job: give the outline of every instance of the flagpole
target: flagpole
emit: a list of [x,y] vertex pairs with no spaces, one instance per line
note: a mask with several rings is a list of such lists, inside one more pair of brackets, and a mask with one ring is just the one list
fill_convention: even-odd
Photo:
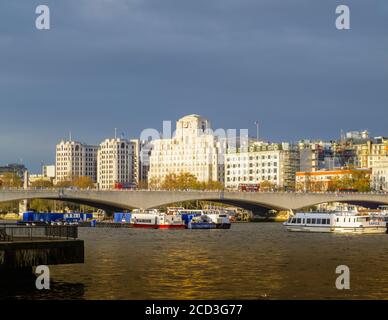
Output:
[[257,120],[253,123],[256,125],[257,137],[257,142],[259,142],[259,121]]

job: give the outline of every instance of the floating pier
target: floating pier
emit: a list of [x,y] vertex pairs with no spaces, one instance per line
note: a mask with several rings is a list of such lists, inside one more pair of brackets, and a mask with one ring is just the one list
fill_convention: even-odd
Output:
[[71,264],[84,263],[84,241],[77,239],[78,235],[77,226],[19,226],[6,224],[0,226],[0,282],[9,281],[13,281],[15,277],[22,277],[32,274],[32,268],[41,265],[48,265]]

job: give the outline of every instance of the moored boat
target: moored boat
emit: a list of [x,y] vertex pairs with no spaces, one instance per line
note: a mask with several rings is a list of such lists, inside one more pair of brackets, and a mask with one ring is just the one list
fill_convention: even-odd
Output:
[[320,232],[343,233],[368,234],[379,233],[387,233],[387,223],[383,216],[379,214],[361,214],[356,210],[353,209],[346,211],[307,213],[297,213],[287,221],[284,225],[288,231],[301,232]]
[[226,213],[221,210],[190,210],[185,209],[177,211],[182,217],[182,219],[185,223],[188,229],[231,229],[231,224],[227,213]]
[[134,228],[162,229],[185,229],[186,226],[182,220],[181,216],[177,215],[168,215],[164,213],[160,212],[156,210],[152,210],[150,211],[133,211],[131,218],[131,223]]

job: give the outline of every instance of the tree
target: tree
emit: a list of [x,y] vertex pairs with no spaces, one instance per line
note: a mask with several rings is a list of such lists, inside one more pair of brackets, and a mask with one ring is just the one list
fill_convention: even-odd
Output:
[[85,189],[92,188],[94,187],[94,183],[92,179],[90,177],[84,176],[80,176],[82,177],[78,177],[73,180],[73,185],[81,189]]
[[41,199],[32,199],[30,203],[29,208],[37,212],[51,212],[53,207],[52,202],[52,201]]
[[200,185],[197,179],[193,174],[189,173],[179,173],[181,174],[177,175],[174,173],[170,174],[168,174],[164,179],[161,185],[162,190],[163,189],[170,190],[182,190],[195,189],[199,189]]
[[2,187],[15,187],[19,188],[23,186],[23,183],[21,178],[15,173],[7,172],[8,173],[4,173],[2,177],[0,178]]
[[273,191],[275,189],[276,185],[273,183],[267,180],[263,180],[265,181],[260,182],[260,191]]
[[151,178],[148,182],[148,189],[153,190],[158,189],[160,187],[160,183],[159,180],[153,177],[154,178]]
[[34,181],[30,183],[30,186],[34,188],[52,188],[53,186],[53,182],[49,180],[41,179]]
[[139,181],[138,185],[138,189],[140,190],[144,190],[148,189],[148,182],[146,181]]
[[90,177],[84,176],[79,176],[81,177],[76,177],[72,179],[61,181],[56,184],[56,187],[60,188],[64,188],[75,187],[81,189],[85,189],[92,188],[94,187],[94,183],[92,179]]
[[203,184],[201,188],[203,190],[210,190],[214,191],[223,190],[224,188],[223,184],[221,182],[217,181],[216,181],[211,180],[206,183]]
[[362,171],[356,170],[351,170],[351,173],[340,178],[338,177],[333,178],[329,186],[329,191],[348,190],[353,190],[359,192],[368,192],[371,190],[370,183],[370,174]]

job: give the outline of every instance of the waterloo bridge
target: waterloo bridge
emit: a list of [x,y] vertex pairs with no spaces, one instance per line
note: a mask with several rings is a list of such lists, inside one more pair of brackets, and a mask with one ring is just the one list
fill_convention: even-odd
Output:
[[218,191],[150,191],[146,190],[130,191],[123,190],[117,191],[58,189],[0,189],[0,202],[39,199],[56,200],[88,205],[97,208],[103,209],[109,212],[120,210],[130,210],[135,208],[148,209],[171,205],[187,201],[208,201],[221,203],[231,205],[258,212],[265,210],[273,209],[278,211],[283,210],[290,210],[295,211],[313,206],[318,204],[330,202],[341,202],[351,204],[355,204],[371,208],[376,208],[380,205],[388,205],[388,193],[313,193],[291,192],[240,192]]

